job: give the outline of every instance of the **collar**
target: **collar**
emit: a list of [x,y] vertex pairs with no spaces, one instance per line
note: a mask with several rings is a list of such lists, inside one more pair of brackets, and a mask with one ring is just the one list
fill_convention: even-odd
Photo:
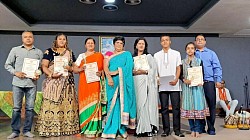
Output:
[[[19,47],[24,48],[25,48],[25,46],[23,44]],[[35,46],[33,44],[31,49],[35,49]]]
[[[173,49],[169,48],[168,53]],[[162,50],[161,50],[163,54],[164,52],[163,48]]]
[[[203,51],[200,52],[208,52],[208,48],[206,47],[205,46]],[[198,51],[199,53],[199,49],[196,49],[196,53]]]

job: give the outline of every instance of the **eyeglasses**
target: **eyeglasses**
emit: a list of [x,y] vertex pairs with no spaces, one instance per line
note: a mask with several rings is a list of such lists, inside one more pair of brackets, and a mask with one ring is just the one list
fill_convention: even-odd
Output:
[[205,41],[205,39],[196,39],[196,41]]

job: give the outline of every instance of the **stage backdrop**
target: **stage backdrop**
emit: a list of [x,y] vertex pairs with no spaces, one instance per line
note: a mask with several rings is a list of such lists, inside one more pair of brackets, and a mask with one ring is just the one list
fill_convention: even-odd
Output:
[[[226,86],[231,92],[232,98],[240,100],[238,105],[245,104],[244,90],[243,87],[244,83],[244,79],[247,75],[250,79],[250,42],[250,38],[225,38],[211,37],[207,37],[207,47],[210,48],[216,52],[220,60],[223,70],[223,78],[226,82]],[[9,74],[4,68],[4,64],[11,48],[15,46],[21,45],[21,35],[0,35],[0,80],[0,91],[7,91],[11,90],[12,75]],[[74,52],[76,57],[81,53],[85,51],[84,42],[87,36],[68,36],[69,42],[69,46]],[[194,41],[194,37],[172,37],[172,43],[171,48],[175,49],[181,52],[182,59],[186,57],[184,48],[186,44],[191,41]],[[50,35],[35,35],[35,46],[39,48],[43,51],[48,48],[50,48],[55,37],[56,36]],[[148,51],[153,54],[161,49],[159,37],[146,37],[148,44]],[[126,41],[125,50],[133,52],[133,45],[136,37],[125,37]],[[92,37],[96,40],[96,51],[99,51],[99,36]],[[41,84],[43,77],[39,81],[38,86],[38,90],[41,90]],[[78,88],[78,75],[75,75],[75,82]]]

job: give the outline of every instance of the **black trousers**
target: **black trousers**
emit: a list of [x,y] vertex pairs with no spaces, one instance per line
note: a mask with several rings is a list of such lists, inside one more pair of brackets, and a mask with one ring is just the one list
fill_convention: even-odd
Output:
[[170,95],[171,105],[172,103],[173,120],[173,129],[175,133],[180,133],[180,92],[178,91],[163,91],[159,93],[159,94],[161,105],[162,120],[163,124],[163,130],[167,133],[171,132],[170,131],[170,127],[169,110],[169,97]]
[[[209,132],[210,131],[215,131],[214,124],[215,124],[216,110],[216,94],[215,83],[211,81],[207,81],[209,82],[204,82],[203,89],[204,87],[205,97],[209,108],[210,114],[211,115],[206,118],[208,127],[207,131]],[[201,123],[201,129],[204,130],[205,130],[205,126],[206,124],[205,120],[202,120]]]

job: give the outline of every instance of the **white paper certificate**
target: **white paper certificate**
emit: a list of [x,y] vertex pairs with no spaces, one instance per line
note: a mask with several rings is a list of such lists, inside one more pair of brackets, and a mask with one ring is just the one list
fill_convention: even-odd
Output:
[[24,58],[23,66],[22,68],[22,72],[25,73],[27,78],[34,78],[35,76],[35,71],[38,69],[39,65],[39,60],[35,59],[28,58]]
[[97,71],[98,73],[98,67],[97,62],[92,62],[94,63],[88,63],[83,66],[87,67],[85,69],[85,74],[87,83],[96,82],[96,81],[100,81],[100,76],[99,78],[96,74]]
[[65,68],[63,67],[68,65],[68,57],[64,56],[54,56],[54,73],[59,73],[63,75],[64,76],[68,76],[68,71],[67,69],[63,69]]
[[198,86],[199,84],[203,84],[203,77],[202,66],[198,66],[196,67],[188,68],[188,79],[192,81],[191,82],[190,86]]
[[168,76],[159,77],[159,81],[160,83],[159,87],[159,91],[168,91],[168,88],[167,87],[169,86],[165,86],[170,84],[168,83],[172,81],[176,78],[175,77],[174,75],[170,75]]
[[145,54],[143,55],[142,55],[134,57],[134,69],[137,70],[149,70],[150,68]]

